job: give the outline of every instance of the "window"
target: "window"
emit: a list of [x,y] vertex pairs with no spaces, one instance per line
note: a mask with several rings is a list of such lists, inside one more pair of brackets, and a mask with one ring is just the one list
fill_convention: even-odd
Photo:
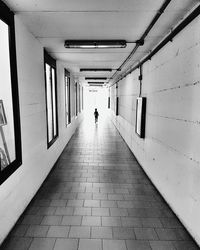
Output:
[[83,86],[82,89],[82,111],[84,109],[83,96]]
[[119,97],[116,97],[116,116],[120,115],[119,114]]
[[18,89],[17,75],[16,54],[15,41],[14,18],[14,14],[8,9],[6,5],[0,2],[0,184],[4,182],[22,163],[21,148],[21,141],[20,118],[19,108]]
[[79,114],[81,111],[81,92],[80,83],[79,86]]
[[45,76],[46,96],[46,101],[47,121],[47,144],[48,148],[52,145],[58,136],[58,125],[57,106],[57,94],[56,75],[56,61],[49,55],[45,52],[44,51],[45,71]]
[[78,92],[77,94],[78,88],[77,83],[75,83],[75,116],[79,115],[78,114]]
[[71,122],[71,104],[70,89],[70,74],[65,68],[65,107],[66,121],[66,125],[70,124]]

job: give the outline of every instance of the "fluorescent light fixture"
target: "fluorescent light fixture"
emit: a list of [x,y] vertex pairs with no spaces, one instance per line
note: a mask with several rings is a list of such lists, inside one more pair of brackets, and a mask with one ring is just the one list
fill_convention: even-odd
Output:
[[80,68],[80,72],[85,71],[107,71],[111,72],[113,70],[110,68]]
[[101,49],[108,48],[125,48],[126,46],[126,41],[124,40],[66,40],[64,46],[65,48],[78,49],[96,49],[103,48]]
[[97,87],[103,87],[103,85],[99,85],[91,84],[88,86]]
[[88,82],[88,84],[104,84],[104,82]]
[[107,77],[85,77],[85,80],[107,80]]

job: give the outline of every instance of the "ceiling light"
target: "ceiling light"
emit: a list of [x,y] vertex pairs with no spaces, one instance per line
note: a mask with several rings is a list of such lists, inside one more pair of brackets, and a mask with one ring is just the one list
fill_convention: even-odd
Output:
[[88,82],[88,84],[104,84],[104,82]]
[[103,85],[99,85],[91,84],[88,86],[92,87],[90,86],[95,87],[103,87]]
[[80,72],[85,71],[107,71],[111,72],[113,70],[110,68],[80,68]]
[[107,80],[107,77],[85,77],[85,80]]
[[124,40],[66,40],[64,46],[65,48],[78,49],[87,49],[108,48],[125,48],[126,46],[126,41]]

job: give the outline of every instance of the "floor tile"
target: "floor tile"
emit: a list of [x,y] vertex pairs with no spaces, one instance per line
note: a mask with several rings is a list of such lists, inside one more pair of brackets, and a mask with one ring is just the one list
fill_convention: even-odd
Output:
[[83,202],[85,201],[81,200],[68,200],[67,205],[69,207],[82,207],[83,206]]
[[136,239],[141,240],[157,240],[158,238],[158,237],[154,229],[150,228],[135,228],[134,230],[136,237]]
[[103,250],[112,250],[110,249],[117,250],[127,250],[126,245],[124,240],[103,240]]
[[152,249],[153,250],[176,250],[176,249],[172,243],[173,242],[167,241],[150,241],[150,245]]
[[41,225],[60,225],[62,218],[62,216],[44,216],[43,221],[42,219]]
[[92,208],[92,216],[109,216],[110,212],[109,213],[109,208]]
[[55,211],[56,211],[56,207],[40,207],[37,212],[36,214],[39,215],[54,215]]
[[83,216],[82,221],[82,225],[85,226],[101,226],[101,217],[95,216]]
[[79,246],[78,250],[102,250],[102,245],[101,240],[95,239],[80,239]]
[[50,226],[47,234],[47,237],[56,237],[54,238],[58,237],[60,238],[62,237],[66,238],[68,235],[70,227],[68,226]]
[[69,237],[72,238],[90,238],[90,227],[84,226],[71,226],[70,232],[69,233]]
[[144,227],[158,228],[162,228],[163,226],[159,218],[141,218],[143,228]]
[[107,200],[108,197],[107,194],[97,193],[93,193],[93,199],[96,200]]
[[61,225],[72,225],[76,226],[81,225],[82,217],[83,216],[63,216],[62,220]]
[[115,227],[113,226],[119,226],[117,227],[121,226],[121,221],[120,217],[102,217],[102,226],[111,226]]
[[92,212],[91,208],[86,207],[88,208],[85,207],[81,207],[79,208],[75,208],[74,211],[74,215],[90,215],[92,214],[91,210]]
[[123,217],[121,218],[122,224],[122,226],[127,227],[142,227],[142,222],[140,218],[127,217]]
[[35,215],[25,215],[23,219],[21,224],[25,224],[26,226],[26,224],[31,225],[39,225],[41,222],[43,218],[43,216]]
[[94,194],[91,193],[78,193],[77,198],[77,199],[82,200],[88,200],[92,199],[92,195]]
[[76,239],[57,239],[54,247],[54,250],[77,250],[78,246],[78,240]]
[[110,208],[110,212],[111,216],[128,216],[128,210],[123,208]]
[[61,198],[64,199],[76,199],[77,195],[77,193],[74,193],[65,192],[61,193]]
[[181,223],[180,223],[178,219],[174,218],[160,218],[160,220],[164,228],[181,228],[183,227]]
[[160,240],[183,240],[183,238],[180,231],[176,229],[162,229],[164,228],[160,229],[162,228],[158,229],[157,227],[156,231]]
[[130,250],[152,250],[148,241],[138,240],[126,240],[127,249]]
[[57,206],[55,207],[62,206],[60,207],[66,206],[67,201],[65,200],[52,200],[50,204],[50,206]]
[[53,250],[55,242],[55,239],[51,238],[34,238],[29,249],[30,250]]
[[108,208],[117,207],[117,205],[116,201],[112,201],[102,200],[101,203],[101,207],[107,207]]
[[93,238],[110,239],[112,239],[112,228],[110,227],[92,227],[92,231],[91,236]]
[[33,225],[29,226],[29,227],[26,233],[26,237],[45,237],[49,228],[48,226],[36,225]]
[[56,212],[55,210],[55,215],[73,215],[74,210],[73,207],[57,207]]
[[42,199],[34,200],[33,203],[34,206],[42,206],[40,207],[44,206],[46,207],[50,206],[51,200],[50,200],[46,198],[47,199]]
[[100,207],[100,201],[98,200],[85,200],[84,205],[84,207]]
[[114,228],[113,229],[113,238],[116,239],[135,239],[135,235],[134,230],[133,228],[121,227],[116,227]]

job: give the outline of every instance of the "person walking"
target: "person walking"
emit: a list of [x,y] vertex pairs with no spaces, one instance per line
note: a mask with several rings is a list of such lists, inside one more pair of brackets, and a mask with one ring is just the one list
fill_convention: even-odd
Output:
[[98,118],[99,114],[97,110],[97,108],[95,108],[94,115],[95,119],[95,123],[99,122],[98,121]]

